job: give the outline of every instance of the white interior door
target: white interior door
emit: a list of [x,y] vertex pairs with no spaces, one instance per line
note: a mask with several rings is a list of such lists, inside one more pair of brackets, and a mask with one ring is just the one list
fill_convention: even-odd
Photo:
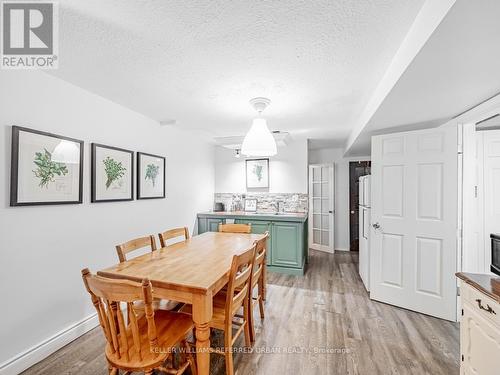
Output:
[[322,164],[320,165],[309,165],[309,193],[310,197],[309,212],[309,247],[313,249],[334,253],[334,164]]
[[370,297],[376,300],[449,320],[456,321],[456,288],[455,275],[457,263],[458,177],[457,127],[449,127],[372,137],[372,229]]
[[484,167],[483,171],[484,185],[484,237],[484,273],[490,273],[491,257],[491,245],[490,234],[495,233],[500,235],[500,130],[479,131],[483,139],[483,147]]

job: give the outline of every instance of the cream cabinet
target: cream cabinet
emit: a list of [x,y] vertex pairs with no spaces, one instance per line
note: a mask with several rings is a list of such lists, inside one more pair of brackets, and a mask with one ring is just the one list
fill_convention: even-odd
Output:
[[500,374],[500,305],[498,302],[465,281],[461,281],[461,287],[462,315],[460,325],[460,342],[461,358],[460,375],[496,375]]

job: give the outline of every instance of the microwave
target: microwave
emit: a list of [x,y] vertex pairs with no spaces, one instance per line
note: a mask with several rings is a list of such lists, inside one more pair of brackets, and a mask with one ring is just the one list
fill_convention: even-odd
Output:
[[490,235],[491,241],[491,257],[492,261],[491,266],[491,272],[495,273],[495,274],[500,276],[500,235],[498,234],[492,234]]

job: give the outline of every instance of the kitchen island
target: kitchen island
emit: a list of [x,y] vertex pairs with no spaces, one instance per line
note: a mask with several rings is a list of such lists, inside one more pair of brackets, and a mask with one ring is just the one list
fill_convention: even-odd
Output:
[[267,259],[267,271],[278,272],[293,275],[303,275],[307,264],[308,246],[308,225],[306,213],[281,213],[277,214],[273,213],[225,212],[204,212],[197,215],[198,232],[199,234],[209,231],[218,231],[218,224],[233,223],[252,224],[252,233],[260,234],[268,231],[270,235],[268,246]]

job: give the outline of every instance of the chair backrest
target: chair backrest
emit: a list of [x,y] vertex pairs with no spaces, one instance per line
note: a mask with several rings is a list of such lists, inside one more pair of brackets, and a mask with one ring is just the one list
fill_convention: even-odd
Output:
[[267,243],[269,236],[269,232],[266,230],[265,235],[262,239],[255,241],[255,246],[256,248],[255,252],[255,256],[253,268],[252,280],[251,285],[254,286],[258,282],[259,278],[263,271],[265,259],[266,259]]
[[[124,280],[114,280],[94,275],[87,269],[82,269],[82,276],[84,284],[91,297],[92,302],[95,308],[106,339],[109,344],[112,353],[122,360],[129,361],[131,353],[137,359],[141,360],[146,356],[150,356],[151,348],[157,347],[158,341],[154,315],[152,288],[150,281],[145,279],[140,283]],[[147,333],[145,327],[140,332],[137,316],[133,307],[134,301],[142,301],[144,305],[145,316],[147,323]],[[121,306],[122,302],[127,305],[128,317],[128,322],[126,325]],[[147,334],[147,340],[140,339]],[[130,342],[129,337],[133,337]]]
[[189,230],[186,226],[182,228],[175,228],[158,234],[160,241],[161,247],[166,247],[167,245],[167,240],[172,239],[179,237],[184,237],[185,240],[190,239]]
[[243,304],[250,290],[250,283],[252,272],[253,263],[255,258],[255,243],[253,246],[241,254],[233,257],[227,290],[226,305],[226,318],[230,323],[233,317]]
[[247,233],[251,233],[251,225],[250,223],[248,224],[219,224],[218,229],[219,232],[232,233],[242,233],[246,234]]
[[124,243],[116,246],[116,248],[120,262],[124,262],[127,260],[126,255],[128,253],[146,247],[150,247],[151,251],[155,251],[157,249],[156,244],[155,237],[152,235],[134,239]]

